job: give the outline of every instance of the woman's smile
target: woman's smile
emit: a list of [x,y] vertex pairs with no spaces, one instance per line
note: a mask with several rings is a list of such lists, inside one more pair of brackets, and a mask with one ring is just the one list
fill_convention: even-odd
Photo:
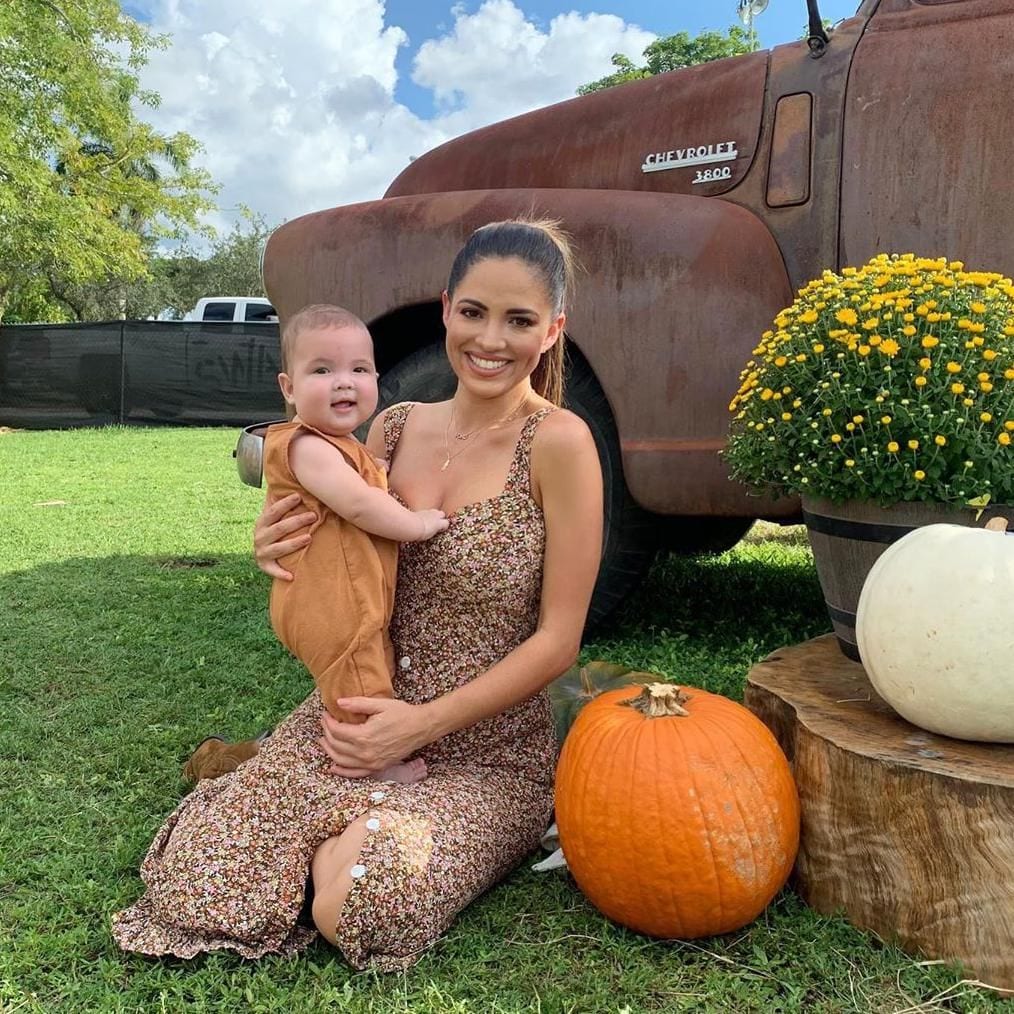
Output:
[[497,372],[509,364],[510,360],[504,359],[497,359],[482,357],[474,353],[466,353],[467,358],[472,365],[485,372]]

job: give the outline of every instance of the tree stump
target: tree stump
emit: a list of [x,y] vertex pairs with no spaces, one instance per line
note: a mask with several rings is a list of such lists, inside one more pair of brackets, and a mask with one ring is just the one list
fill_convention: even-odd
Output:
[[793,766],[802,804],[802,837],[793,883],[805,901],[821,913],[841,910],[852,923],[925,957],[959,961],[969,974],[999,989],[1014,990],[1014,746],[969,743],[931,734],[902,720],[874,691],[862,666],[842,655],[832,634],[774,652],[750,670],[744,703],[771,728]]

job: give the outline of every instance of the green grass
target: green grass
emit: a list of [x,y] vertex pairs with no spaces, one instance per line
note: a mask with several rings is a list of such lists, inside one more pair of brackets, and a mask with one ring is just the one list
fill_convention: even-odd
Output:
[[[648,940],[610,924],[588,905],[564,873],[534,875],[525,867],[471,906],[434,950],[403,976],[354,973],[327,945],[317,944],[295,959],[247,962],[223,952],[188,962],[123,955],[111,942],[108,917],[139,894],[138,864],[155,829],[185,790],[178,771],[190,748],[210,730],[246,737],[272,724],[309,691],[308,678],[276,643],[265,619],[268,583],[249,560],[250,529],[262,495],[237,483],[230,454],[234,430],[111,429],[60,433],[0,432],[0,1011],[310,1011],[395,1012],[902,1011],[1003,1010],[1004,1003],[963,982],[958,969],[920,963],[837,918],[817,916],[787,890],[754,925],[729,937],[684,944]],[[770,530],[720,558],[661,563],[641,591],[584,652],[739,696],[748,666],[769,651],[828,629],[808,551],[797,533]]]

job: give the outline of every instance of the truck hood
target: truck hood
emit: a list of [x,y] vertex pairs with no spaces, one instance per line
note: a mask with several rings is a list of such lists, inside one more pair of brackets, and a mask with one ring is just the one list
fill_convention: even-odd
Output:
[[[682,69],[565,101],[476,130],[446,143],[412,162],[390,185],[385,197],[452,191],[533,187],[714,194],[733,188],[746,174],[756,150],[761,126],[769,53],[758,52]],[[729,174],[703,183],[693,166],[729,168]]]

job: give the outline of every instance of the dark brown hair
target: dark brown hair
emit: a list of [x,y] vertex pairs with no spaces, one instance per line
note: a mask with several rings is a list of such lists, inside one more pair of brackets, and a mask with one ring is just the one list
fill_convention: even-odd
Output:
[[333,304],[314,304],[304,307],[288,319],[281,333],[281,372],[288,372],[292,357],[299,335],[305,331],[327,328],[337,330],[348,328],[360,329],[368,334],[368,329],[362,320],[350,311]]
[[[517,219],[490,223],[475,230],[455,257],[447,285],[447,293],[451,297],[464,276],[475,264],[488,259],[517,258],[527,265],[543,283],[555,316],[565,311],[575,269],[575,263],[569,236],[562,230],[560,221],[545,219]],[[562,405],[564,372],[564,333],[541,358],[531,376],[532,388],[540,395],[555,404]]]

